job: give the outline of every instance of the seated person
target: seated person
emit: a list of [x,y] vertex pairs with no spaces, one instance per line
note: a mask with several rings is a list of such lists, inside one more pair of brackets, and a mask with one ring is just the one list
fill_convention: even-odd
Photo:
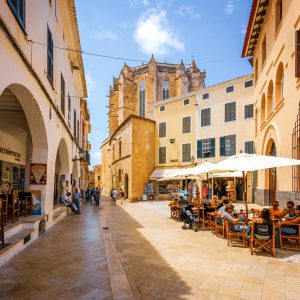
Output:
[[[233,223],[244,222],[246,218],[245,216],[241,216],[238,218],[233,217],[234,207],[235,206],[231,204],[227,204],[225,208],[220,214],[228,221],[232,222]],[[248,227],[247,225],[237,224],[234,227],[234,231],[239,231],[237,232],[243,231],[243,230],[247,232],[248,231]]]
[[[281,232],[283,233],[292,234],[296,234],[298,229],[297,227],[293,226],[293,224],[299,224],[300,222],[300,205],[297,205],[295,209],[296,213],[296,217],[294,219],[290,220],[284,221],[278,224],[278,226],[276,229],[276,248],[279,248],[280,246],[280,242],[279,227],[281,227]],[[285,226],[283,226],[281,225],[285,225]],[[286,225],[290,225],[288,226],[286,226]]]
[[74,213],[78,213],[77,208],[73,202],[72,203],[72,199],[71,195],[72,196],[70,192],[69,192],[64,196],[62,198],[63,202],[67,207],[71,208],[72,212]]
[[279,202],[275,200],[276,201],[274,201],[272,206],[274,206],[270,209],[271,217],[274,218],[282,218],[282,217],[284,213],[284,211],[280,209],[279,208]]
[[216,207],[218,204],[218,197],[215,195],[214,195],[211,201],[211,206]]
[[263,210],[261,212],[259,217],[254,219],[253,222],[258,223],[267,224],[272,223],[270,211],[268,208],[263,208]]
[[284,214],[283,214],[285,219],[287,220],[291,220],[297,217],[295,207],[294,207],[295,205],[293,201],[288,201],[287,203],[287,207],[288,208],[284,209]]
[[186,206],[188,203],[188,201],[183,198],[185,197],[181,196],[180,197],[180,198],[178,202],[178,204],[183,205],[185,204]]
[[222,214],[222,213],[225,209],[225,207],[229,204],[229,200],[225,197],[225,199],[223,199],[223,201],[219,207],[218,205],[218,213],[221,214]]

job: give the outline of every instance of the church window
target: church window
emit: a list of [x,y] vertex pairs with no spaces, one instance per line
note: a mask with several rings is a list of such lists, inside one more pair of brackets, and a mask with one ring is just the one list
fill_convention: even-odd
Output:
[[140,83],[140,115],[141,117],[145,117],[145,93],[146,85],[144,80],[143,79]]
[[165,100],[169,98],[169,82],[168,80],[164,80],[163,83],[162,88],[163,86],[163,100]]

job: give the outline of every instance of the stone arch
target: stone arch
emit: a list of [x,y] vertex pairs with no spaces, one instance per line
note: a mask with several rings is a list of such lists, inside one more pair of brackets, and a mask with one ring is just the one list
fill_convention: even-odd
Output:
[[261,116],[261,125],[265,122],[266,118],[266,99],[265,94],[262,95],[261,104],[261,112],[260,110]]
[[273,86],[273,82],[272,79],[269,83],[267,93],[267,116],[270,116],[273,111],[274,111],[275,107],[274,90]]
[[276,89],[275,87],[276,107],[284,97],[284,69],[283,64],[281,61],[277,69],[276,78]]

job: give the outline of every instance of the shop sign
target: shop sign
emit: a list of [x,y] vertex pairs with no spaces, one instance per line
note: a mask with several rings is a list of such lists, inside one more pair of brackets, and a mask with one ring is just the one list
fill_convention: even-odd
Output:
[[12,158],[13,160],[14,161],[18,163],[21,163],[21,153],[16,152],[9,149],[8,148],[0,147],[0,153],[8,158],[10,158],[9,160],[10,162]]
[[32,163],[30,167],[30,184],[33,185],[46,185],[47,181],[47,164],[38,164]]

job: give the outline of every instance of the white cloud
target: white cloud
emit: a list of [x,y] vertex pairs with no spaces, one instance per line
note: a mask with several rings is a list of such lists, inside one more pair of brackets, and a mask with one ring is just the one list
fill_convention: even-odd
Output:
[[93,156],[93,159],[97,160],[101,160],[102,156],[102,155],[101,151],[98,151],[94,152],[92,156]]
[[170,49],[174,49],[180,51],[184,51],[184,43],[179,40],[177,36],[169,26],[167,20],[166,15],[166,11],[162,10],[154,9],[148,9],[145,13],[141,15],[137,22],[137,26],[135,31],[133,37],[135,41],[139,46],[141,51],[142,51],[149,55],[153,54],[158,56],[165,55]]
[[201,17],[200,13],[199,13],[196,11],[194,6],[188,5],[182,5],[174,12],[182,16],[187,16],[191,18],[192,19],[199,19]]
[[224,10],[225,10],[225,13],[231,15],[233,12],[235,8],[233,1],[234,0],[227,0]]
[[90,92],[95,86],[95,81],[93,79],[89,70],[86,70],[85,75],[86,81],[88,92],[89,94]]
[[119,38],[118,34],[113,32],[109,30],[103,30],[99,32],[96,32],[95,37],[95,39],[100,40],[106,39],[115,40],[119,40]]

